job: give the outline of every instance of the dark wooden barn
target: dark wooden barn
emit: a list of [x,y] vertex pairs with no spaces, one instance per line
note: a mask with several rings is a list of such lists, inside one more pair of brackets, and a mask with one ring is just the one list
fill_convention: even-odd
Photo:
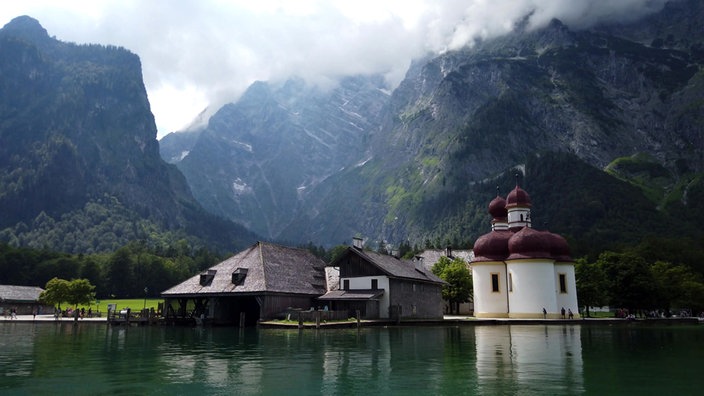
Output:
[[349,310],[351,316],[359,310],[362,319],[437,319],[443,317],[442,286],[446,283],[423,267],[420,262],[400,259],[392,255],[386,255],[361,249],[361,243],[355,241],[356,245],[347,249],[341,256],[329,265],[339,268],[339,286],[318,299],[332,310]]

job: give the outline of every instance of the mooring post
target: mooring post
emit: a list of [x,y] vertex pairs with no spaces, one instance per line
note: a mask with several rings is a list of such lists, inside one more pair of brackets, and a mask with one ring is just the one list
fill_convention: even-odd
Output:
[[245,326],[245,312],[240,312],[239,325],[240,328],[244,328]]
[[361,326],[360,317],[361,316],[359,308],[358,310],[357,308],[356,313],[357,327],[359,328]]

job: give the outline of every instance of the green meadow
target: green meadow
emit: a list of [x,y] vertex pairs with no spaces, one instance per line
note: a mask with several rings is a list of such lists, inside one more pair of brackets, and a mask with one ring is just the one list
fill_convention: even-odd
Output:
[[[147,298],[146,300],[142,298],[143,299],[103,299],[94,301],[91,305],[79,305],[78,308],[85,308],[87,311],[90,307],[94,311],[99,311],[105,313],[107,312],[108,304],[116,304],[116,309],[119,310],[129,308],[133,311],[139,311],[146,307],[147,309],[152,308],[156,311],[159,303],[163,302],[163,298]],[[67,306],[61,308],[67,308]]]

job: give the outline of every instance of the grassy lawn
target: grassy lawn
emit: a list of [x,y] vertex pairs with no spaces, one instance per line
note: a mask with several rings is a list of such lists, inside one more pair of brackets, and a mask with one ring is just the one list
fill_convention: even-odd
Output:
[[[604,312],[600,311],[596,312],[590,311],[590,317],[593,318],[614,318],[616,313],[612,312]],[[586,318],[586,314],[584,311],[583,313]]]
[[[87,310],[91,308],[95,311],[107,312],[108,304],[115,303],[118,310],[126,308],[131,308],[132,311],[139,311],[145,307],[145,299],[110,299],[98,300],[89,306],[78,305],[79,309],[83,307]],[[164,301],[162,298],[146,298],[146,309],[152,308],[156,311],[159,303]],[[62,304],[62,308],[65,308]]]

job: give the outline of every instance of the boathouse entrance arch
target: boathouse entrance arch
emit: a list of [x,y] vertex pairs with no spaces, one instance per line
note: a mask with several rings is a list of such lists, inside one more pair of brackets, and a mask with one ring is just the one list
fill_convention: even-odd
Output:
[[[262,297],[250,296],[234,296],[232,297],[221,297],[217,299],[214,309],[214,319],[217,324],[243,326],[256,326],[260,318],[261,306],[259,301]],[[244,318],[244,324],[240,323]]]

